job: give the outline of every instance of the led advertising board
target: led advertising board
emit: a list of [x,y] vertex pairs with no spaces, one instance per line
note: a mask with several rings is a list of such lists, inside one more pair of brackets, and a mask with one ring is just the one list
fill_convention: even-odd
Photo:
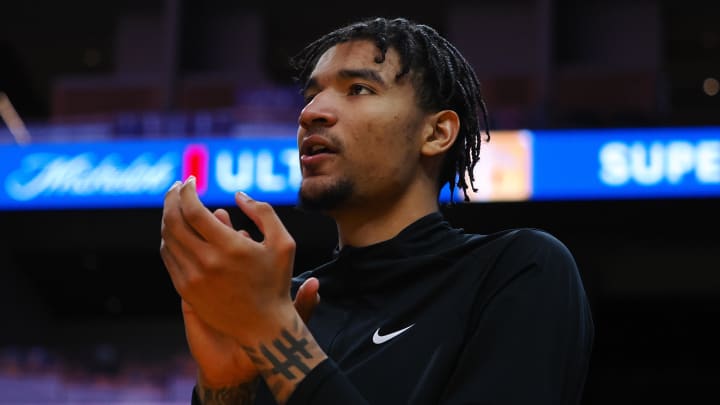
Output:
[[279,204],[294,204],[301,179],[295,138],[250,138],[236,139],[194,138],[190,140],[155,140],[52,144],[35,144],[23,146],[0,146],[0,164],[2,176],[1,209],[42,209],[152,207],[161,206],[164,194],[173,183],[193,173],[197,178],[198,191],[205,204],[221,206],[232,204],[234,192],[242,190],[257,199]]
[[534,131],[533,160],[533,200],[579,199],[680,198],[720,196],[720,128],[666,128],[662,129],[634,129],[563,131]]
[[[161,207],[165,191],[176,181],[195,174],[201,199],[208,206],[227,206],[233,204],[233,194],[240,189],[257,199],[280,205],[294,205],[301,180],[295,137],[260,137],[123,140],[65,143],[36,143],[25,145],[0,145],[0,210]],[[470,193],[471,201],[580,200],[612,199],[720,197],[720,128],[646,128],[638,129],[495,131],[489,143],[482,143],[480,162],[473,171],[478,191]],[[446,188],[441,195],[442,200],[447,200],[449,193]],[[456,198],[461,200],[463,192],[455,192]]]

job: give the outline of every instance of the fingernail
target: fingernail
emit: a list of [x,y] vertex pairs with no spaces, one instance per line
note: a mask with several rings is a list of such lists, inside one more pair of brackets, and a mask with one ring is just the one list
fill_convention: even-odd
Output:
[[196,176],[191,175],[185,180],[185,184],[192,183],[194,184],[196,180],[195,177]]
[[172,190],[177,187],[181,184],[183,183],[180,181],[175,181],[169,189],[170,190]]
[[237,194],[240,199],[244,201],[250,201],[252,200],[247,194],[242,191],[238,191]]

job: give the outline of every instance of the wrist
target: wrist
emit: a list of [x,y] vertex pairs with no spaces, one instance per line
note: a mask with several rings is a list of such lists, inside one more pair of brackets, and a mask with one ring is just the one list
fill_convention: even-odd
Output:
[[266,305],[261,312],[256,313],[254,321],[233,333],[233,337],[243,349],[256,346],[261,342],[269,341],[277,337],[280,332],[284,329],[293,329],[299,320],[301,324],[302,321],[294,307],[292,301],[288,301],[278,305]]
[[199,401],[203,405],[230,404],[252,404],[255,400],[259,378],[249,382],[234,385],[219,387],[211,387],[204,385],[199,377],[198,382],[194,390],[194,395]]
[[260,376],[258,372],[249,373],[245,372],[240,375],[235,376],[227,374],[213,376],[204,372],[201,368],[197,374],[197,382],[198,386],[209,389],[220,389],[251,384],[257,384],[260,378]]
[[300,382],[320,363],[328,357],[320,347],[298,314],[293,307],[292,316],[285,318],[283,313],[278,313],[273,327],[267,329],[267,333],[260,335],[253,335],[253,339],[249,339],[243,342],[243,347],[271,391],[278,403],[282,404],[287,400]]

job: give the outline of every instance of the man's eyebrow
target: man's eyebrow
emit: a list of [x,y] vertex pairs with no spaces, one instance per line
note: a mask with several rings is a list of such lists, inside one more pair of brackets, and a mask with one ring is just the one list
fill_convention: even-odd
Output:
[[[370,69],[343,69],[338,72],[338,76],[343,79],[359,78],[378,83],[382,86],[387,86],[384,80],[381,76],[378,71]],[[309,90],[318,87],[318,80],[312,76],[306,82],[302,89],[302,94],[305,94]]]
[[387,86],[385,82],[380,75],[378,71],[370,69],[343,69],[337,74],[342,78],[348,79],[349,78],[359,78],[375,82],[383,86]]

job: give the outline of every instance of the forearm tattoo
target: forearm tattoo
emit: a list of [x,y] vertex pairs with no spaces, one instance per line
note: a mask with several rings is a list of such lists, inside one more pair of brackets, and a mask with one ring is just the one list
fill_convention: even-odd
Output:
[[307,339],[303,338],[296,340],[287,330],[283,330],[281,339],[274,340],[273,344],[282,358],[287,359],[284,361],[277,358],[265,345],[261,344],[260,349],[262,355],[272,363],[273,367],[270,371],[274,374],[281,374],[286,378],[291,380],[297,378],[291,369],[296,368],[302,375],[306,375],[310,371],[307,365],[303,363],[303,359],[309,359],[312,357],[306,349],[307,343]]
[[270,390],[278,402],[282,403],[287,400],[299,381],[310,372],[313,366],[317,363],[317,359],[322,352],[316,353],[320,348],[311,349],[310,341],[314,341],[310,333],[304,325],[295,320],[292,330],[282,329],[279,337],[273,340],[269,346],[263,343],[259,344],[257,348],[243,346],[247,353],[265,379]]
[[234,387],[212,388],[198,386],[197,389],[200,394],[199,396],[203,405],[250,405],[254,403],[257,387],[258,380],[254,380]]

